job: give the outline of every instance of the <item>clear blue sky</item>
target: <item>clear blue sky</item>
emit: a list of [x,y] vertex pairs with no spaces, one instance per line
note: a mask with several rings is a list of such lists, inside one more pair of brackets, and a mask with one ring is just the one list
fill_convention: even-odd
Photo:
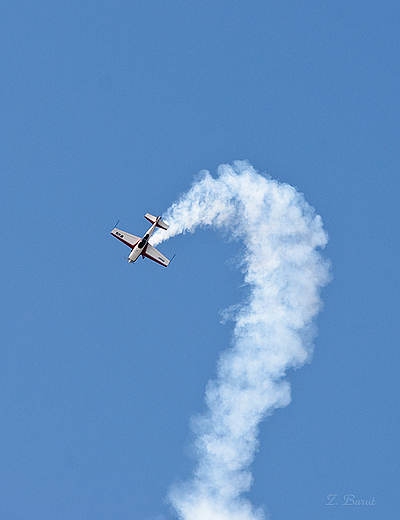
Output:
[[[190,417],[203,410],[205,382],[214,377],[217,355],[228,346],[233,324],[221,325],[219,312],[243,298],[241,273],[229,265],[240,248],[208,229],[172,239],[159,248],[174,261],[167,270],[147,260],[129,266],[124,259],[129,250],[108,234],[119,218],[121,228],[139,235],[147,230],[144,213],[162,214],[180,194],[187,191],[199,170],[208,169],[214,175],[219,164],[247,158],[256,169],[297,187],[321,216],[331,239],[325,253],[332,260],[334,280],[321,293],[326,307],[319,316],[314,358],[309,365],[288,374],[294,401],[261,424],[259,452],[253,464],[254,484],[249,495],[255,505],[263,505],[272,520],[351,519],[393,520],[398,512],[399,422],[398,410],[399,312],[399,50],[400,7],[396,2],[232,1],[89,1],[39,2],[3,0],[0,7],[0,157],[2,244],[0,358],[0,518],[7,520],[107,520],[150,520],[175,518],[164,499],[171,484],[192,474]],[[347,493],[377,502],[373,507],[343,507],[339,500]],[[338,507],[326,506],[327,494],[338,493]]]

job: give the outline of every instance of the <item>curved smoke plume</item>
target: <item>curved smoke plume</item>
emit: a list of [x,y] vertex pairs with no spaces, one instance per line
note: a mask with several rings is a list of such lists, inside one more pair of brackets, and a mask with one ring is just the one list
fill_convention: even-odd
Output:
[[257,436],[260,422],[276,408],[288,405],[291,399],[289,383],[283,379],[288,368],[302,366],[310,356],[314,331],[312,320],[321,308],[319,289],[329,281],[329,262],[323,259],[319,251],[328,242],[321,219],[307,203],[301,193],[291,186],[260,175],[246,162],[236,162],[233,166],[225,165],[218,167],[218,178],[214,179],[208,172],[204,172],[188,193],[170,207],[162,217],[170,226],[168,231],[159,231],[154,236],[154,245],[180,233],[193,232],[198,226],[211,226],[225,231],[233,238],[242,240],[245,246],[242,262],[245,282],[251,289],[245,303],[234,307],[234,329],[232,347],[222,354],[219,361],[217,379],[208,383],[206,390],[207,413],[194,421],[198,462],[192,481],[171,489],[169,498],[180,518],[186,520],[252,520],[264,518],[262,510],[254,510],[250,502],[241,495],[251,487],[252,477],[249,469],[258,445]]

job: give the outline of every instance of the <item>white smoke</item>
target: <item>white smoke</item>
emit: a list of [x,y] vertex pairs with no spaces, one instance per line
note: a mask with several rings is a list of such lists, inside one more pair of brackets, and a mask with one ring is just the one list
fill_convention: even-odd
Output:
[[219,167],[217,180],[205,171],[191,189],[167,210],[163,218],[170,226],[168,231],[158,231],[154,236],[154,245],[180,233],[193,232],[197,226],[210,226],[223,230],[233,238],[242,240],[245,246],[242,264],[245,282],[250,288],[250,294],[244,303],[230,310],[235,322],[232,346],[220,356],[217,379],[207,383],[206,394],[207,413],[193,421],[198,462],[193,478],[188,483],[173,487],[168,498],[182,520],[259,520],[265,517],[261,509],[254,510],[250,502],[241,495],[251,488],[252,478],[249,468],[258,446],[257,434],[260,422],[276,408],[288,405],[291,399],[289,383],[283,379],[288,368],[302,366],[310,357],[314,332],[312,320],[321,308],[319,289],[329,281],[329,262],[323,259],[318,249],[326,246],[327,238],[320,218],[295,188],[260,175],[246,162],[235,162],[233,166],[223,165]]

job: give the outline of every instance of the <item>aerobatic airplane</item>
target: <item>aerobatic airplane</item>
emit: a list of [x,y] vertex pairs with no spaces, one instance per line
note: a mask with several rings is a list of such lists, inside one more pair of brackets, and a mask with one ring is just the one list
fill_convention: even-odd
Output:
[[166,267],[169,265],[170,261],[148,242],[157,227],[167,230],[169,226],[163,222],[159,216],[156,217],[146,212],[145,218],[153,224],[146,233],[143,238],[141,238],[115,228],[111,232],[112,235],[131,248],[131,252],[128,257],[128,262],[131,263],[136,261],[139,256],[146,257]]

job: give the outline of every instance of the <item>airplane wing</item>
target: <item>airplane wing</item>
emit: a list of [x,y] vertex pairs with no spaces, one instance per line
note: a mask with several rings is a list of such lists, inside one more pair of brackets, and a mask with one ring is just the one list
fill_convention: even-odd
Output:
[[145,250],[142,254],[146,257],[166,267],[169,265],[170,261],[162,254],[155,248],[152,245],[148,244]]
[[141,238],[128,233],[123,231],[116,228],[114,228],[111,232],[112,235],[128,246],[133,249],[137,243],[141,240]]

